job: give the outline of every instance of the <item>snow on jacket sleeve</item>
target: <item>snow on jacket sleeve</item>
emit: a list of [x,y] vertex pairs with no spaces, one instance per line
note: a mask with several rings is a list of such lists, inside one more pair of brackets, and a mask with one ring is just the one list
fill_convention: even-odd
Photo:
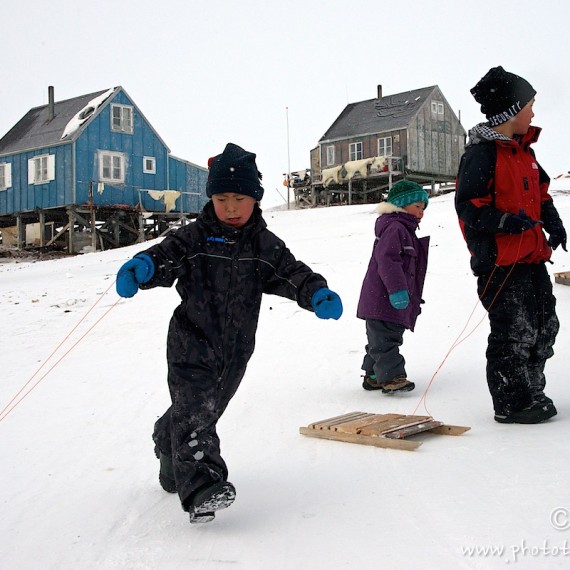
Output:
[[266,229],[261,236],[262,250],[261,258],[264,266],[264,279],[263,292],[280,296],[294,300],[303,308],[312,311],[311,300],[315,291],[323,287],[327,287],[327,282],[323,276],[314,272],[311,268],[301,261],[296,259],[281,239]]
[[196,229],[189,225],[169,235],[160,243],[142,252],[150,257],[155,265],[155,271],[151,280],[144,284],[140,285],[141,289],[147,289],[159,286],[166,287],[171,287],[177,279],[184,276],[188,265],[184,263],[185,258],[191,257],[197,237],[197,232],[192,230]]

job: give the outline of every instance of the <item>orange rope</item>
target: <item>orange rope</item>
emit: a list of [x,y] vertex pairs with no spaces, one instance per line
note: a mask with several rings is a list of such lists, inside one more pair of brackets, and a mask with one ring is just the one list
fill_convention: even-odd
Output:
[[[483,291],[479,297],[461,332],[459,333],[431,378],[412,414],[414,416],[423,402],[424,409],[431,419],[433,417],[430,413],[427,407],[427,395],[435,378],[447,360],[450,354],[457,346],[463,342],[473,334],[485,319],[485,314],[468,334],[463,339],[459,340],[468,326],[471,319],[479,303],[483,297],[496,270],[499,266],[499,261],[498,259],[486,283]],[[493,305],[515,267],[515,264],[512,264],[511,268],[503,280],[486,310],[488,312]],[[521,233],[517,254],[517,259],[522,245],[522,235]]]
[[89,309],[52,352],[48,357],[38,368],[34,373],[0,412],[0,422],[4,420],[31,392],[83,339],[88,334],[92,331],[95,327],[118,303],[121,299],[119,298],[69,349],[24,393],[23,393],[40,371],[52,358],[67,340],[108,292],[115,283],[114,281],[107,289]]

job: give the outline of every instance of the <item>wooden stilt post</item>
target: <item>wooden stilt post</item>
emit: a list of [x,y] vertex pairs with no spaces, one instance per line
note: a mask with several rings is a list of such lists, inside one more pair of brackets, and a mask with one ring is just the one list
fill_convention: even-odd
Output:
[[145,227],[145,219],[142,212],[139,212],[138,217],[139,232],[139,236],[137,242],[142,244],[145,240],[145,235],[144,231]]
[[97,247],[96,219],[95,211],[93,189],[93,183],[94,182],[90,181],[89,186],[89,192],[90,214],[90,219],[91,239],[91,243],[92,251],[96,253]]
[[22,219],[21,214],[17,214],[16,218],[17,238],[17,249],[25,249],[25,224]]
[[75,223],[74,214],[72,208],[68,208],[67,212],[68,216],[68,253],[71,254],[75,253],[74,248],[74,227]]
[[46,243],[46,239],[45,238],[46,234],[45,221],[45,215],[44,211],[40,209],[38,215],[39,219],[40,233],[40,246],[41,248],[45,247]]

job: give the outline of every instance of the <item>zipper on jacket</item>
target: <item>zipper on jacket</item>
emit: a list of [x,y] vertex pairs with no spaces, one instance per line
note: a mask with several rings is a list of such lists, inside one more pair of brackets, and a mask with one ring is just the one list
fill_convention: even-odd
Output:
[[523,177],[524,190],[529,190],[529,182],[527,177]]
[[[218,379],[218,387],[227,375],[228,364],[227,363],[227,356],[225,353],[226,348],[230,342],[230,330],[233,319],[233,291],[237,276],[240,255],[239,250],[230,256],[231,260],[231,268],[229,285],[226,300],[226,313],[224,329],[222,337],[222,345],[223,357],[222,370]],[[226,244],[232,245],[236,243],[226,240]]]

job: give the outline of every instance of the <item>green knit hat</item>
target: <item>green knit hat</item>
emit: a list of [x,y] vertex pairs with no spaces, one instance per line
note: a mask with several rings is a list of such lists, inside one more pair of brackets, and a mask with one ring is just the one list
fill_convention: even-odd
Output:
[[402,208],[410,204],[418,202],[424,202],[427,208],[429,200],[428,193],[418,184],[409,180],[401,180],[392,186],[387,197],[387,202]]

